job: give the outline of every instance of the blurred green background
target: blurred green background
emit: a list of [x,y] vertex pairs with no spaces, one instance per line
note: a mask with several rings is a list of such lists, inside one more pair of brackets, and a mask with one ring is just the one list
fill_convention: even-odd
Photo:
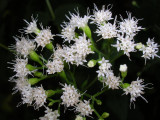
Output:
[[[86,14],[87,7],[93,10],[93,3],[96,3],[99,9],[103,5],[113,4],[112,10],[114,16],[121,14],[123,18],[127,17],[126,10],[132,12],[132,15],[139,19],[143,18],[144,19],[139,21],[139,25],[146,28],[146,30],[139,33],[136,38],[136,42],[140,41],[144,43],[148,37],[153,38],[154,36],[156,42],[160,45],[160,0],[135,0],[137,1],[129,0],[50,0],[51,5],[53,9],[54,15],[53,17],[49,10],[45,0],[0,0],[0,44],[7,46],[9,46],[16,43],[12,36],[21,35],[18,30],[26,26],[26,25],[23,19],[30,21],[31,16],[38,16],[38,21],[42,23],[45,26],[51,26],[52,33],[57,34],[59,33],[61,23],[66,20],[65,15],[69,11],[73,12],[75,8],[79,8],[81,15]],[[137,54],[132,54],[131,57],[132,61],[129,61],[127,57],[120,57],[115,63],[115,67],[112,69],[118,69],[119,65],[126,63],[129,67],[127,79],[129,81],[135,80],[139,71],[143,71],[140,77],[145,79],[145,83],[153,83],[153,89],[144,91],[147,93],[143,96],[148,100],[149,103],[145,103],[145,101],[139,98],[137,99],[136,103],[136,109],[129,109],[129,96],[122,95],[122,92],[109,90],[106,94],[105,97],[101,96],[100,98],[103,102],[102,106],[97,106],[97,108],[100,113],[104,111],[109,112],[110,116],[107,120],[160,120],[160,81],[159,77],[160,69],[160,59],[156,59],[152,61],[148,61],[144,68],[144,60],[137,57]],[[7,64],[7,62],[11,62],[15,58],[13,54],[1,47],[0,50],[0,120],[29,120],[38,119],[39,117],[44,115],[43,109],[38,111],[34,111],[33,107],[27,107],[25,104],[17,108],[17,104],[21,101],[20,94],[16,94],[12,95],[14,84],[8,81],[9,77],[15,74],[9,69],[7,67],[12,65]],[[60,120],[70,120],[75,117],[72,111],[68,111],[61,116]],[[86,68],[81,67],[77,69],[80,78],[81,80],[88,71]],[[94,70],[96,69],[91,69],[90,71],[91,75]],[[90,91],[93,89],[92,87]]]

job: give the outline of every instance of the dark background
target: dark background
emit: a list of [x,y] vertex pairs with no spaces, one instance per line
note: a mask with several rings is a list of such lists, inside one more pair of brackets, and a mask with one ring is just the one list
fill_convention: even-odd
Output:
[[[11,44],[15,44],[15,39],[14,41],[13,36],[20,35],[19,30],[26,26],[26,25],[23,19],[30,21],[31,15],[36,16],[38,15],[38,21],[43,23],[44,26],[51,26],[52,33],[59,33],[60,28],[60,24],[66,19],[64,14],[68,14],[68,11],[74,11],[74,9],[78,7],[81,14],[86,14],[87,7],[93,10],[93,4],[94,2],[100,9],[103,4],[104,5],[112,4],[113,6],[111,10],[114,16],[121,14],[124,18],[127,17],[126,10],[132,12],[132,15],[139,19],[143,18],[144,19],[139,21],[139,25],[146,28],[146,30],[139,33],[136,38],[136,42],[140,42],[145,43],[148,37],[153,38],[154,36],[156,42],[160,45],[160,0],[139,0],[135,1],[129,0],[50,0],[55,15],[55,19],[52,18],[48,8],[45,0],[0,0],[0,43],[6,46],[10,46]],[[121,96],[122,92],[116,91],[111,91],[111,90],[106,93],[105,97],[101,96],[100,98],[103,102],[102,106],[96,106],[97,110],[101,113],[105,111],[110,113],[108,120],[160,120],[160,81],[159,77],[160,69],[160,59],[148,60],[146,65],[144,68],[144,59],[141,59],[139,54],[131,54],[132,61],[130,61],[125,57],[120,57],[115,63],[115,67],[112,69],[118,69],[119,65],[125,63],[129,66],[128,71],[127,82],[131,82],[137,78],[137,73],[142,71],[141,78],[145,79],[145,83],[153,83],[153,89],[144,91],[146,92],[143,96],[148,100],[147,104],[142,98],[137,98],[136,104],[136,109],[129,109],[129,96]],[[14,73],[6,67],[11,66],[6,62],[11,62],[15,58],[13,54],[6,50],[0,47],[0,120],[29,120],[36,119],[44,115],[43,110],[36,111],[31,107],[27,107],[25,104],[17,108],[17,104],[21,102],[20,95],[16,94],[12,95],[14,84],[8,81],[9,77],[11,77]],[[68,111],[60,117],[61,120],[69,120],[75,117],[72,111]],[[79,78],[80,79],[84,77],[85,72],[88,72],[86,68],[81,67],[77,69],[79,76],[84,76]],[[90,92],[91,91],[96,88],[91,88]],[[95,70],[91,69],[91,73]],[[94,118],[92,119],[96,118],[93,114]]]

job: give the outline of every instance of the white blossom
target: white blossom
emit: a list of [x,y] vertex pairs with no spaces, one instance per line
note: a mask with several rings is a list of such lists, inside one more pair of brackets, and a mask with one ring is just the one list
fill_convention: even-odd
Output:
[[67,17],[70,21],[69,24],[76,27],[80,28],[84,28],[87,24],[89,19],[90,19],[90,16],[88,15],[83,16],[85,17],[80,17],[79,13],[77,10],[76,14],[70,13],[71,18]]
[[101,61],[98,61],[99,64],[100,62],[99,70],[95,72],[99,73],[98,74],[98,77],[104,76],[102,77],[107,76],[105,75],[109,73],[108,72],[111,68],[112,64],[111,66],[111,63],[109,63],[109,60],[105,60],[104,56]]
[[147,58],[148,59],[152,58],[153,60],[155,56],[156,57],[160,58],[160,56],[157,55],[157,54],[159,50],[159,48],[158,50],[159,45],[153,41],[155,40],[153,39],[148,38],[147,44],[145,47],[144,44],[140,50],[140,51],[144,52],[143,53],[142,57],[144,57],[146,62]]
[[52,41],[49,40],[53,39],[53,36],[55,35],[52,34],[50,29],[49,28],[47,29],[42,29],[37,35],[35,39],[36,43],[37,41],[38,46],[42,46],[42,48],[43,48]]
[[39,120],[59,120],[58,117],[60,116],[58,112],[58,110],[52,111],[52,109],[47,108],[45,111],[46,114],[42,117],[39,118]]
[[88,54],[93,53],[95,53],[91,50],[90,45],[91,47],[91,43],[89,39],[87,41],[86,38],[85,33],[83,36],[79,36],[79,38],[75,38],[75,43],[70,47],[64,47],[63,50],[64,48],[64,53],[63,57],[65,61],[70,63],[72,64],[76,64],[77,66],[79,65],[83,65],[84,62],[86,62],[86,59],[85,59]]
[[82,116],[78,115],[77,115],[75,120],[84,120]]
[[61,34],[58,36],[61,36],[64,40],[65,41],[69,42],[70,44],[70,41],[73,41],[75,37],[75,26],[65,23],[65,25],[61,27],[63,28]]
[[91,18],[92,22],[90,23],[104,24],[104,23],[109,21],[109,20],[113,19],[112,16],[112,12],[109,11],[111,10],[107,9],[109,8],[105,9],[105,5],[103,5],[101,10],[98,10],[97,6],[94,4],[94,8],[92,17]]
[[36,46],[34,42],[35,41],[32,41],[24,37],[21,37],[20,40],[18,38],[14,38],[16,39],[16,47],[15,45],[16,51],[17,53],[24,56],[26,58],[29,54],[30,52],[36,48]]
[[103,39],[109,39],[117,36],[117,32],[115,23],[113,24],[112,24],[108,22],[109,23],[105,23],[102,25],[98,25],[98,30],[97,28],[96,32],[98,35],[96,36],[102,36]]
[[124,72],[128,71],[127,70],[127,65],[125,64],[121,65],[120,66],[119,71]]
[[62,103],[62,104],[66,106],[66,107],[75,106],[79,101],[79,97],[82,96],[78,93],[77,89],[74,88],[74,86],[65,84],[65,86],[64,84],[62,90],[64,91],[62,97],[61,95]]
[[42,86],[40,87],[38,87],[34,88],[33,93],[34,103],[35,109],[37,109],[45,104],[43,103],[46,103],[47,95],[46,96],[45,91]]
[[127,86],[129,87],[123,89],[123,90],[125,93],[124,94],[128,95],[129,93],[131,97],[130,100],[131,103],[136,101],[137,96],[138,97],[141,97],[143,99],[147,102],[147,100],[141,95],[144,94],[144,89],[146,85],[144,85],[143,79],[140,79],[138,77],[136,81],[132,81],[130,85],[131,86]]
[[47,71],[48,74],[54,74],[54,73],[63,71],[64,66],[63,61],[59,58],[55,58],[57,59],[53,59],[53,61],[48,61],[48,63],[46,65],[48,70]]
[[14,76],[19,77],[23,78],[29,74],[31,74],[31,73],[26,67],[26,66],[28,63],[28,59],[26,58],[27,59],[23,59],[17,58],[15,61],[15,65],[14,63],[13,68],[14,66],[13,71],[16,72],[16,75]]
[[25,19],[25,23],[26,22],[28,26],[24,28],[24,30],[26,33],[27,34],[32,33],[36,33],[38,29],[37,26],[37,20],[32,17],[30,18],[32,18],[32,22],[27,22]]
[[142,27],[137,25],[138,24],[138,20],[134,17],[131,17],[131,13],[128,13],[128,18],[127,19],[123,19],[121,16],[122,22],[119,23],[119,28],[120,28],[119,32],[122,32],[120,33],[125,34],[133,37],[134,35],[135,37],[136,33],[142,29],[144,29]]
[[118,35],[117,42],[115,45],[111,45],[117,48],[117,52],[118,51],[122,50],[124,53],[125,54],[129,57],[130,57],[130,54],[128,53],[133,52],[137,51],[135,49],[136,44],[134,42],[133,37],[129,36],[125,36],[125,37],[122,35]]
[[93,110],[90,105],[89,101],[84,100],[84,101],[85,102],[81,101],[76,105],[76,111],[80,113],[81,116],[90,116],[92,114]]

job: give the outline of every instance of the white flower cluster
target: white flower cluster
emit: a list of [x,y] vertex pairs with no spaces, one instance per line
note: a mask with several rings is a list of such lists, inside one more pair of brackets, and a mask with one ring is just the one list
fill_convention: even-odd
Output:
[[65,61],[70,63],[72,64],[76,64],[77,66],[79,65],[83,65],[84,61],[85,63],[86,61],[85,59],[88,54],[93,53],[95,53],[91,50],[90,45],[91,47],[91,43],[89,39],[87,41],[85,34],[83,36],[79,36],[79,38],[77,38],[76,37],[75,42],[72,46],[68,47],[64,47],[64,52],[63,57]]
[[24,55],[22,56],[26,58],[32,50],[35,50],[36,46],[34,42],[35,41],[32,41],[24,37],[21,37],[19,41],[19,39],[15,37],[16,43],[15,49],[16,49],[17,54]]
[[77,89],[73,88],[75,87],[70,85],[65,84],[63,87],[65,87],[61,89],[64,90],[62,97],[61,95],[62,103],[63,104],[67,107],[74,106],[79,102],[79,97],[82,96],[78,93]]
[[76,111],[80,113],[82,117],[83,116],[90,116],[88,115],[92,114],[93,110],[91,108],[89,104],[89,103],[90,102],[85,100],[84,102],[80,100],[79,99],[81,95],[78,93],[77,89],[74,88],[74,86],[68,85],[66,84],[62,86],[65,87],[61,89],[64,90],[62,97],[61,95],[62,103],[63,104],[67,107],[71,107],[69,106],[75,107]]
[[149,38],[147,42],[147,43],[146,47],[144,44],[140,50],[140,51],[144,52],[143,53],[142,57],[144,57],[146,62],[146,59],[150,59],[150,58],[154,59],[154,57],[156,57],[160,58],[160,56],[157,55],[158,51],[159,51],[158,48],[159,47],[157,43],[154,42],[154,40]]
[[139,97],[143,98],[147,103],[147,100],[141,95],[144,94],[144,89],[146,85],[144,85],[143,80],[144,79],[139,79],[138,77],[136,81],[132,81],[130,85],[126,88],[123,89],[125,93],[124,94],[128,95],[129,93],[131,97],[130,100],[131,103],[137,100],[135,99],[138,97]]
[[60,116],[58,112],[58,110],[52,111],[52,109],[46,108],[45,112],[46,114],[42,117],[39,118],[39,120],[59,120],[58,117]]
[[97,72],[98,73],[98,77],[101,78],[102,76],[102,80],[101,80],[104,84],[105,82],[105,85],[112,89],[118,89],[118,88],[120,84],[120,78],[115,76],[114,75],[113,71],[111,70],[111,66],[112,66],[110,62],[109,64],[109,61],[104,59],[103,57],[102,60],[98,62],[100,64],[99,69]]

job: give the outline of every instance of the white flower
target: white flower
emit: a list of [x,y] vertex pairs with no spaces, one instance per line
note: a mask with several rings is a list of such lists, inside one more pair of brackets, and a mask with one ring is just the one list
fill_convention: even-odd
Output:
[[100,63],[99,70],[95,72],[99,73],[98,74],[98,77],[104,76],[102,77],[107,76],[105,75],[109,73],[108,72],[110,69],[112,65],[109,63],[109,60],[105,60],[104,56],[101,61],[97,62]]
[[44,117],[40,117],[39,120],[59,120],[58,117],[60,116],[58,112],[58,110],[52,111],[52,109],[47,108],[45,111],[46,115],[45,113]]
[[157,55],[158,51],[159,51],[158,48],[159,47],[157,43],[154,42],[154,39],[152,39],[148,38],[147,44],[145,47],[144,44],[140,50],[140,51],[144,52],[143,53],[142,57],[144,57],[146,62],[147,58],[148,59],[152,58],[153,60],[155,56],[156,57],[160,58],[160,56]]
[[119,71],[124,72],[128,71],[127,70],[127,65],[125,64],[121,65],[120,66]]
[[36,47],[35,43],[34,42],[30,40],[25,38],[26,37],[21,37],[20,40],[18,38],[14,38],[16,39],[16,46],[15,46],[17,53],[23,55],[25,57],[27,57],[31,51],[35,49]]
[[58,45],[57,44],[57,49],[55,51],[54,49],[53,58],[62,59],[64,52],[64,50]]
[[98,10],[97,6],[94,4],[94,8],[92,17],[91,18],[92,22],[90,23],[104,24],[104,23],[109,21],[109,20],[113,19],[112,16],[112,12],[111,12],[107,9],[105,9],[105,5],[102,6],[102,10]]
[[59,72],[63,71],[64,66],[63,62],[60,58],[57,58],[53,59],[53,61],[48,61],[48,63],[46,65],[48,70],[47,71],[48,74],[54,74],[55,72]]
[[117,51],[123,50],[124,51],[124,55],[125,53],[129,58],[130,56],[129,52],[130,53],[131,52],[135,52],[136,51],[135,48],[136,44],[134,42],[133,37],[129,36],[125,36],[125,37],[122,35],[118,35],[117,42],[117,44],[113,45],[111,45],[117,48]]
[[108,22],[109,23],[105,23],[102,25],[98,25],[98,30],[97,28],[96,32],[98,35],[96,36],[102,36],[103,39],[109,39],[117,36],[117,32],[115,22],[112,26],[112,24]]
[[81,116],[77,115],[75,120],[84,120],[82,116],[81,118]]
[[38,46],[42,46],[42,48],[43,48],[52,41],[49,40],[53,39],[53,36],[55,35],[52,34],[50,29],[49,28],[47,29],[42,29],[37,35],[35,39],[36,43],[37,41]]
[[[89,15],[85,15],[84,17],[80,17],[78,10],[76,14],[70,13],[71,18],[67,17],[70,20],[69,24],[70,24],[71,26],[74,26],[79,28],[84,28],[87,25],[89,19],[90,19],[90,16]],[[76,14],[78,14],[76,15]]]
[[120,77],[118,77],[114,76],[113,72],[111,70],[110,72],[112,73],[108,74],[108,75],[106,78],[105,76],[101,82],[105,83],[106,86],[108,86],[108,88],[115,89],[119,89],[119,87],[121,80],[120,82]]
[[79,38],[75,38],[75,43],[70,47],[64,47],[63,50],[64,48],[64,53],[63,57],[65,61],[70,63],[72,64],[76,64],[77,66],[79,65],[83,65],[83,62],[86,62],[86,59],[85,59],[88,54],[93,53],[94,53],[91,49],[91,47],[90,49],[91,44],[90,40],[86,40],[86,38],[85,33],[83,36],[79,36]]
[[81,113],[79,114],[82,116],[90,116],[92,114],[93,110],[90,106],[90,105],[89,101],[84,100],[84,101],[85,102],[81,101],[76,105],[76,111]]
[[65,41],[69,42],[70,44],[70,41],[74,40],[75,36],[75,26],[65,23],[65,25],[61,27],[63,28],[61,34],[58,36],[61,36],[64,40]]
[[38,87],[34,88],[33,92],[33,96],[35,103],[34,102],[35,109],[37,109],[42,106],[43,106],[46,101],[47,97],[47,94],[46,96],[45,91],[42,86],[40,87]]
[[38,29],[37,26],[37,20],[32,17],[31,16],[32,22],[30,22],[30,23],[25,20],[25,22],[26,22],[28,26],[24,28],[24,30],[26,33],[27,34],[32,33],[36,33]]
[[17,83],[16,84],[14,88],[13,87],[14,93],[13,94],[19,91],[21,92],[24,88],[26,86],[30,86],[30,85],[27,78],[25,77],[23,78],[19,77],[21,78],[13,79],[12,78],[13,82]]
[[31,73],[26,67],[26,66],[28,63],[28,59],[26,58],[27,59],[23,59],[17,58],[15,61],[15,65],[14,63],[13,68],[14,66],[13,71],[16,72],[16,75],[14,76],[19,77],[23,78],[29,74],[31,74]]
[[141,30],[142,29],[144,29],[140,26],[137,26],[138,22],[138,21],[135,17],[131,17],[131,13],[128,13],[128,18],[127,19],[123,19],[121,16],[122,22],[118,23],[121,24],[119,26],[120,28],[119,33],[120,31],[123,35],[125,33],[127,35],[131,36],[135,36],[137,32]]
[[31,105],[33,101],[33,88],[29,85],[25,86],[24,86],[21,91],[22,97],[23,102],[22,100],[23,105],[24,104],[28,104]]
[[79,97],[82,96],[78,93],[77,89],[74,88],[74,86],[68,85],[66,84],[62,86],[65,87],[61,89],[64,90],[62,97],[61,95],[62,103],[62,104],[66,106],[67,107],[73,106],[77,104],[79,101]]
[[141,97],[143,99],[147,102],[147,100],[141,95],[144,94],[144,89],[146,85],[144,85],[143,80],[144,79],[140,79],[138,77],[136,81],[132,81],[130,85],[131,86],[127,86],[129,87],[123,89],[123,90],[125,93],[124,94],[128,95],[129,93],[131,97],[130,100],[131,103],[136,101],[137,96],[138,97]]

